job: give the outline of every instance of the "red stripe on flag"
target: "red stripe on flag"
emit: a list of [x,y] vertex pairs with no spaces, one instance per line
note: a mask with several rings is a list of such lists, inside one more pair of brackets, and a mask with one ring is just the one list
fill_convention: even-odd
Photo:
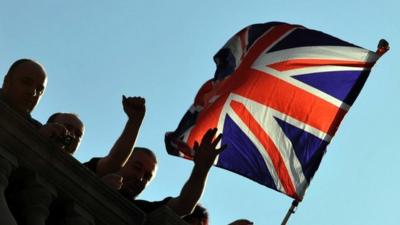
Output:
[[370,68],[374,65],[371,63],[357,61],[343,60],[316,59],[294,59],[292,60],[282,61],[274,64],[266,65],[267,66],[279,71],[285,71],[309,67],[322,66],[345,66],[349,67],[366,68]]
[[[208,104],[200,113],[196,121],[196,125],[195,126],[191,131],[187,142],[190,147],[193,147],[195,141],[196,141],[200,142],[203,136],[206,132],[208,129],[217,127],[219,119],[221,115],[222,108],[226,100],[226,97],[221,97],[212,104]],[[206,99],[209,100],[209,98]],[[218,131],[221,132],[223,131]]]
[[262,53],[284,35],[295,28],[297,28],[295,26],[287,25],[281,25],[279,26],[273,27],[271,31],[270,32],[266,32],[258,39],[256,41],[248,51],[248,53],[244,58],[239,67],[237,70],[248,69],[251,65],[259,56]]
[[[274,28],[256,41],[245,57],[237,70],[230,76],[221,81],[214,81],[212,87],[200,96],[196,97],[196,102],[201,103],[204,108],[200,113],[195,126],[190,133],[187,143],[192,147],[195,140],[200,141],[205,132],[210,128],[216,127],[224,104],[230,93],[234,93],[250,99],[275,109],[313,127],[333,136],[337,129],[346,112],[346,111],[334,105],[319,97],[271,75],[250,68],[251,64],[269,47],[283,36],[297,27],[288,25],[282,25]],[[208,101],[215,96],[219,96],[219,99],[212,103]]]
[[275,170],[283,187],[286,194],[295,198],[298,199],[297,193],[283,159],[278,149],[269,136],[242,103],[235,101],[231,101],[230,105],[235,112],[257,138],[263,146],[266,152],[269,156],[273,164]]
[[253,100],[290,116],[302,122],[310,125],[332,136],[333,136],[347,111],[343,110],[321,98],[280,79],[260,71],[250,69],[247,73],[247,75],[242,77],[238,82],[241,82],[241,85],[233,85],[237,87],[232,92]]
[[[202,101],[196,97],[196,101],[205,103],[205,107],[201,112],[196,122],[196,126],[190,132],[187,143],[192,147],[195,140],[200,141],[202,136],[209,128],[216,127],[219,119],[222,108],[229,94],[235,87],[232,87],[232,85],[236,86],[236,87],[241,85],[240,82],[236,82],[234,81],[242,78],[233,75],[228,77],[214,86],[213,89],[199,97],[204,101]],[[249,53],[245,56],[236,73],[241,70],[248,68],[259,55],[269,46],[275,42],[283,35],[294,28],[294,26],[286,25],[283,25],[272,28],[271,32],[259,38],[253,45]],[[218,95],[221,97],[215,103],[209,104],[208,102],[214,95]]]

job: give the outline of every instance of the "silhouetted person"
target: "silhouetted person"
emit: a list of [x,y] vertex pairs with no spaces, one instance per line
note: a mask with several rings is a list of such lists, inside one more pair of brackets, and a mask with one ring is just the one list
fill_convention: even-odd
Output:
[[[182,218],[182,219],[190,225],[209,225],[209,217],[207,209],[202,206],[203,205],[197,204],[195,208],[192,213]],[[239,219],[227,225],[251,225],[254,223],[245,219]]]
[[254,223],[246,219],[240,219],[238,220],[237,220],[227,225],[253,225]]
[[45,70],[40,64],[33,60],[29,59],[20,59],[12,64],[4,78],[3,84],[0,93],[0,98],[12,108],[17,113],[28,120],[37,128],[41,127],[41,123],[31,118],[31,113],[39,101],[45,90],[47,83],[47,78]]
[[[76,151],[79,146],[84,133],[84,125],[77,115],[73,113],[59,113],[52,114],[48,119],[46,125],[52,127],[45,131],[50,133],[43,135],[48,136],[53,139],[60,148],[65,152],[72,155]],[[58,128],[59,125],[66,129],[66,133],[64,130]]]
[[[145,99],[141,97],[128,97],[123,96],[122,103],[125,114],[128,116],[128,119],[123,130],[121,134],[114,144],[107,156],[100,158],[94,158],[84,164],[100,177],[104,176],[106,174],[114,173],[122,168],[126,163],[131,154],[136,141],[137,136],[146,111],[145,104]],[[80,139],[76,139],[77,143],[72,146],[77,148],[79,145]],[[70,148],[69,151],[71,154],[77,149]],[[71,130],[79,130],[77,126]]]
[[191,175],[181,190],[179,196],[175,197],[168,197],[160,201],[151,202],[143,200],[135,200],[138,195],[142,192],[155,176],[157,168],[157,161],[155,155],[151,150],[144,148],[135,148],[126,165],[114,174],[109,174],[103,177],[103,181],[115,189],[120,189],[120,193],[124,196],[129,199],[146,213],[151,212],[164,205],[169,207],[178,215],[182,217],[192,212],[204,190],[208,173],[217,156],[226,147],[224,146],[218,149],[216,147],[222,136],[220,133],[214,140],[217,130],[216,128],[207,131],[203,137],[199,145],[196,141],[194,148],[194,166]]
[[18,114],[29,121],[35,128],[39,129],[39,133],[48,138],[55,140],[58,136],[63,135],[67,132],[65,128],[59,125],[47,125],[43,126],[40,122],[31,117],[31,113],[37,105],[45,90],[47,83],[47,75],[42,65],[35,61],[30,59],[20,59],[12,64],[4,78],[3,84],[0,90],[0,98]]
[[182,218],[182,219],[190,225],[209,225],[208,220],[209,222],[208,212],[206,208],[199,204],[198,203],[192,213]]
[[[123,96],[122,103],[124,111],[128,117],[125,127],[122,133],[115,143],[107,156],[103,158],[95,158],[96,164],[94,164],[89,162],[85,164],[92,164],[92,170],[100,176],[117,171],[124,165],[132,152],[139,130],[145,114],[145,102],[144,98],[138,97],[128,97]],[[65,127],[67,131],[62,138],[56,141],[61,142],[62,150],[72,155],[78,148],[84,133],[85,128],[84,125],[77,115],[72,113],[56,113],[49,117],[46,125],[51,125],[54,127],[61,126]],[[55,133],[59,131],[50,131],[50,133]],[[59,138],[62,134],[57,134]]]

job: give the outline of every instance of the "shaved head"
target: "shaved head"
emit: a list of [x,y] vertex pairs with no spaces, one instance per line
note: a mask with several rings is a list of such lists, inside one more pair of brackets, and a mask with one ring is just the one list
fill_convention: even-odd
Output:
[[4,78],[2,89],[2,94],[5,101],[17,112],[24,115],[26,114],[30,114],[35,107],[39,101],[46,87],[47,83],[47,77],[44,68],[38,63],[33,60],[29,59],[20,59],[12,64]]
[[152,180],[155,177],[157,169],[157,160],[155,155],[150,149],[139,147],[135,147],[127,163],[122,167],[118,173],[123,177],[124,181],[120,191],[125,196],[132,198],[136,198],[146,187]]

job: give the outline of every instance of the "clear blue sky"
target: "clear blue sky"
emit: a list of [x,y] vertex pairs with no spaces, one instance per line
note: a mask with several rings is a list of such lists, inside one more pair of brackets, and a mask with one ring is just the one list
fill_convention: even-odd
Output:
[[[167,155],[163,141],[164,133],[175,129],[182,116],[190,105],[197,90],[204,81],[212,77],[215,68],[211,56],[236,32],[248,24],[278,21],[301,24],[307,27],[323,31],[374,51],[380,38],[385,38],[391,43],[391,49],[376,65],[359,97],[342,123],[296,214],[290,219],[289,224],[357,225],[400,224],[400,215],[397,210],[400,199],[399,191],[400,151],[398,144],[400,81],[400,76],[397,66],[400,59],[398,44],[400,39],[399,12],[400,5],[397,0],[379,1],[326,1],[322,0],[298,1],[268,1],[264,0],[242,1],[235,0],[171,1],[152,0],[148,1],[78,1],[40,0],[23,1],[2,1],[0,9],[0,72],[4,74],[13,61],[26,57],[36,59],[45,66],[49,79],[47,91],[32,115],[43,123],[52,112],[62,111],[78,113],[86,125],[86,134],[75,158],[83,162],[94,156],[105,156],[121,131],[126,120],[121,104],[121,94],[146,97],[147,113],[137,144],[154,149],[159,157],[159,170],[156,179],[140,197],[149,200],[158,200],[171,195],[177,195],[191,170],[192,162]],[[290,198],[239,176],[218,168],[212,168],[207,187],[201,202],[210,210],[211,225],[224,225],[238,218],[247,218],[259,225],[280,224],[291,202]]]

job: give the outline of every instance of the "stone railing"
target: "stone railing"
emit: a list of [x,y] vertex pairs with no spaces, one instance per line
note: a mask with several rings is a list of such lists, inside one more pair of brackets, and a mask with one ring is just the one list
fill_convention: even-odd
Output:
[[76,159],[69,155],[54,149],[53,145],[38,134],[36,129],[27,121],[14,113],[7,105],[0,101],[0,225],[19,225],[23,224],[32,225],[58,224],[63,225],[158,225],[186,225],[183,221],[168,208],[164,207],[147,215],[133,204],[125,199],[117,192],[104,185],[99,178],[83,166]]

